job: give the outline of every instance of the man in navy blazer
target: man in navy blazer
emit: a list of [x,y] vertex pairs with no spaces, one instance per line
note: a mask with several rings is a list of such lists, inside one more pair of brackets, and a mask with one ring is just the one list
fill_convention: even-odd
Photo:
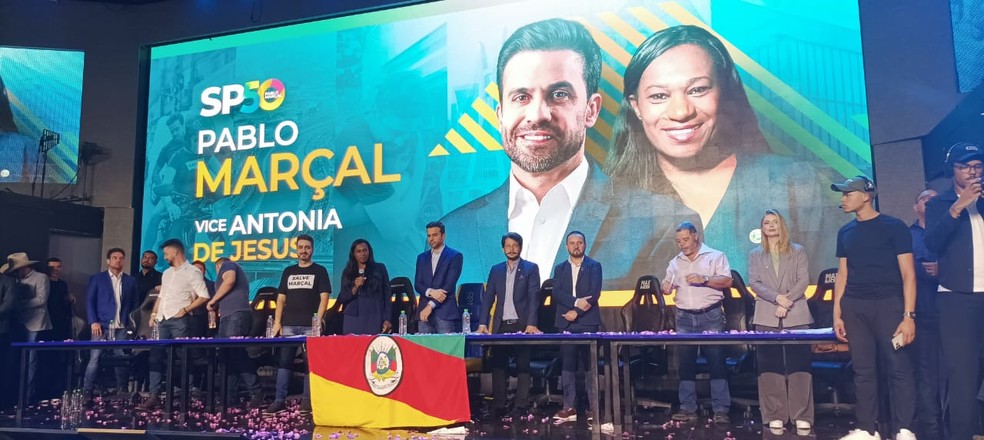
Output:
[[[598,303],[601,293],[603,275],[601,263],[585,255],[586,241],[584,234],[579,231],[572,231],[566,235],[566,246],[570,257],[555,267],[553,276],[554,284],[552,300],[556,307],[555,322],[559,330],[572,333],[585,333],[598,332],[602,323]],[[561,345],[562,369],[561,381],[563,390],[563,408],[553,417],[560,422],[576,421],[576,373],[580,366],[585,372],[589,370],[587,347],[568,345]],[[596,393],[593,380],[585,379],[588,395]],[[588,407],[588,419],[592,418],[594,408]]]
[[948,379],[948,400],[950,404],[950,421],[952,438],[970,438],[979,432],[978,417],[977,388],[967,384],[976,384],[979,372],[978,354],[984,345],[984,320],[979,319],[984,310],[984,274],[978,260],[984,253],[984,237],[978,232],[984,225],[984,202],[981,179],[984,174],[984,147],[960,141],[948,149],[945,164],[947,174],[952,174],[953,188],[940,194],[927,203],[925,242],[927,248],[938,255],[938,273],[939,289],[937,303],[940,320],[940,337]]
[[435,221],[426,224],[427,238],[429,249],[417,256],[414,287],[420,298],[421,307],[419,313],[418,333],[454,333],[461,318],[456,299],[456,286],[462,270],[463,258],[461,253],[445,245],[446,234],[444,224]]
[[[129,321],[129,313],[137,307],[138,292],[135,278],[123,272],[125,253],[121,248],[112,248],[107,253],[107,262],[108,270],[91,276],[88,283],[86,300],[87,306],[87,316],[93,340],[106,340],[109,332],[114,332],[115,339],[122,340],[127,338],[126,325]],[[86,400],[90,400],[97,373],[102,349],[92,349],[84,377],[83,390]],[[126,392],[128,385],[128,374],[125,366],[116,367],[118,393]],[[115,328],[111,328],[110,323],[114,324]],[[122,350],[116,350],[121,354]]]
[[[523,241],[523,237],[514,231],[502,236],[501,242],[503,251],[507,260],[492,267],[483,293],[481,313],[478,317],[479,321],[478,333],[489,333],[490,311],[495,303],[495,313],[492,317],[492,329],[496,334],[515,333],[540,333],[537,327],[540,281],[539,269],[536,264],[520,258]],[[518,374],[517,393],[513,412],[520,416],[527,412],[529,404],[528,398],[531,386],[530,371],[530,348],[525,346],[512,347],[503,346],[491,348],[493,400],[493,408],[497,416],[505,414],[508,362],[510,355],[515,356]]]

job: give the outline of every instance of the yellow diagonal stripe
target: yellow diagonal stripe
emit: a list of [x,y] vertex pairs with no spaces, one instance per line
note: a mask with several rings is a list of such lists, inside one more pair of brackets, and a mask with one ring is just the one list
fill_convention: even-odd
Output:
[[585,142],[585,146],[586,152],[595,162],[600,164],[604,164],[606,159],[607,154],[591,137],[586,137]]
[[[602,63],[602,79],[614,86],[615,90],[621,92],[623,87],[622,77],[606,64]],[[617,114],[621,103],[621,95],[613,96],[609,96],[602,92],[604,97],[602,104],[603,108],[607,110],[613,114]]]
[[441,144],[437,144],[428,155],[429,157],[446,156],[450,155],[450,154]]
[[607,53],[616,60],[621,63],[623,67],[627,65],[632,56],[629,53],[603,32],[599,30],[583,19],[578,18],[574,20],[579,22],[585,26],[589,31],[594,39],[598,44],[602,51]]
[[865,158],[870,157],[871,152],[868,143],[855,135],[846,128],[793,89],[719,34],[677,4],[661,3],[660,7],[683,24],[689,24],[699,26],[705,29],[723,42],[737,64],[788,102],[795,108],[827,131],[860,157]]
[[653,33],[666,28],[669,26],[664,21],[653,14],[648,9],[641,7],[628,8],[629,13],[636,17],[641,22],[649,28],[652,33]]
[[499,89],[496,83],[493,82],[488,85],[485,89],[486,93],[490,96],[497,102],[499,102]]
[[[12,106],[18,109],[23,115],[29,125],[42,129],[46,128],[42,120],[23,104],[16,95],[8,91],[8,99]],[[66,174],[72,169],[76,167],[71,165],[64,159],[53,152],[49,152],[48,158],[53,164],[57,168],[61,170],[65,170]],[[65,135],[67,143],[74,139],[76,145],[78,145],[78,140],[73,136]],[[66,176],[66,178],[71,178],[71,176]]]
[[448,131],[445,137],[459,152],[464,153],[475,153],[475,149],[453,128]]
[[458,122],[486,149],[490,151],[497,151],[503,149],[502,145],[485,131],[479,124],[466,113],[459,118]]
[[864,174],[853,164],[842,157],[817,138],[778,108],[774,106],[757,93],[746,87],[746,93],[751,104],[764,116],[775,124],[839,173],[845,176],[851,176]]
[[484,120],[493,125],[496,130],[499,130],[498,118],[494,109],[490,106],[482,99],[476,99],[472,104],[472,108],[478,112],[478,113]]
[[598,118],[593,128],[607,140],[611,140],[613,131],[612,127],[609,123],[602,119]]
[[633,46],[637,47],[643,43],[646,37],[635,29],[630,25],[615,14],[611,12],[600,13],[599,16],[603,22],[609,26],[619,34],[628,40]]

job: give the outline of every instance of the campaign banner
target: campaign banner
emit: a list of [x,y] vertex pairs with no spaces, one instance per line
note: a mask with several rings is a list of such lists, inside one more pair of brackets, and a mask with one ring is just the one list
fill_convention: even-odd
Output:
[[[544,280],[552,277],[552,268],[568,256],[564,235],[575,229],[586,235],[585,253],[604,265],[604,290],[631,290],[641,275],[663,276],[668,262],[676,254],[675,227],[684,220],[697,224],[707,245],[725,252],[733,269],[745,274],[748,252],[760,244],[760,223],[766,208],[778,209],[788,221],[790,239],[808,250],[811,276],[836,265],[834,245],[838,228],[851,218],[838,210],[839,194],[829,191],[830,182],[872,171],[857,2],[844,0],[821,2],[750,2],[734,0],[446,0],[153,47],[150,58],[141,247],[154,250],[167,238],[181,238],[194,260],[228,257],[240,263],[250,279],[252,292],[278,284],[281,271],[296,258],[293,239],[300,233],[314,236],[314,261],[327,267],[337,287],[354,239],[366,238],[391,276],[414,276],[416,256],[427,249],[425,224],[441,220],[446,227],[446,244],[464,254],[461,282],[485,282],[491,266],[504,260],[500,237],[511,230],[525,237],[522,256],[538,265]],[[549,46],[566,32],[571,47]]]

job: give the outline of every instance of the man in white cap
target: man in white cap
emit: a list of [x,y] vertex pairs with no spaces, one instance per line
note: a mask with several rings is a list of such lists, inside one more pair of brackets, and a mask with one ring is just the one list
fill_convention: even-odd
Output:
[[[30,266],[38,261],[28,259],[27,253],[21,252],[8,255],[6,264],[0,268],[0,272],[7,273],[17,279],[20,284],[26,287],[23,291],[24,297],[20,299],[17,307],[20,320],[25,329],[25,342],[36,342],[39,333],[52,328],[47,308],[47,304],[50,288],[50,281],[45,274],[36,271]],[[33,402],[34,398],[35,384],[34,380],[37,369],[37,351],[30,351],[28,357],[27,387],[27,402]]]

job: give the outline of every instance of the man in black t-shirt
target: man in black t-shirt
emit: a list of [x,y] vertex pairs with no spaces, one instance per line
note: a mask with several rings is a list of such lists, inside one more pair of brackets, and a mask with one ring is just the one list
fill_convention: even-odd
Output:
[[[249,304],[249,281],[241,266],[227,258],[223,257],[216,260],[215,264],[217,276],[216,291],[206,306],[209,313],[217,312],[219,316],[217,327],[216,338],[227,338],[249,336],[252,329],[252,311]],[[251,397],[249,407],[260,407],[263,398],[258,381],[256,364],[244,348],[230,348],[223,351],[228,369],[226,380],[226,402],[236,402],[238,379],[242,379],[245,388]]]
[[136,273],[135,277],[137,281],[138,299],[138,306],[142,306],[150,291],[160,286],[162,279],[162,273],[156,270],[156,266],[158,259],[157,253],[152,250],[145,250],[142,255],[141,262],[141,270]]
[[907,226],[901,220],[880,213],[873,208],[872,202],[877,193],[874,183],[865,176],[858,176],[831,185],[831,189],[842,193],[842,208],[845,213],[854,213],[856,218],[841,228],[837,236],[836,253],[839,263],[834,293],[834,330],[838,339],[849,343],[857,395],[856,416],[859,427],[842,439],[858,440],[881,439],[876,429],[878,410],[878,365],[879,358],[891,390],[892,425],[896,440],[916,440],[912,428],[915,406],[914,378],[909,345],[915,338],[915,314],[916,286],[912,243]]
[[[283,271],[277,297],[277,305],[273,330],[274,335],[291,336],[311,335],[312,319],[316,314],[319,322],[323,319],[331,289],[328,272],[324,267],[312,261],[314,238],[303,233],[296,238],[297,264],[290,266]],[[275,400],[267,409],[268,414],[284,411],[293,360],[296,354],[296,348],[286,348],[281,351],[277,377]],[[310,409],[310,397],[309,382],[304,380],[304,398],[301,403],[302,411]]]

